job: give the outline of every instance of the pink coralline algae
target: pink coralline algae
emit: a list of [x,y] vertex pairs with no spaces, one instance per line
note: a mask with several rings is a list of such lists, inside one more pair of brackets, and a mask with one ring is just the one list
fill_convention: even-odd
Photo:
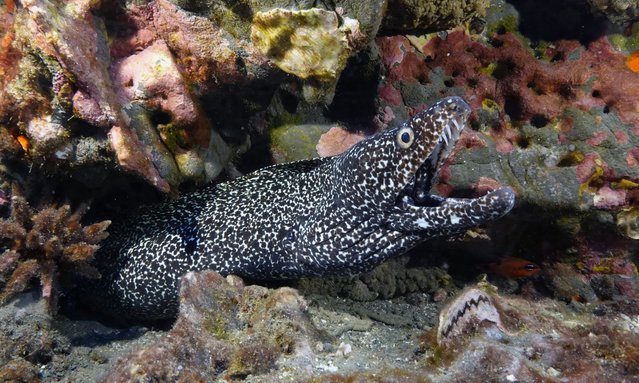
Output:
[[[151,45],[158,40],[163,40],[175,56],[180,72],[185,75],[189,83],[195,85],[196,94],[204,94],[229,84],[242,85],[260,77],[259,72],[264,70],[267,75],[269,69],[274,69],[273,65],[246,40],[230,38],[230,35],[218,27],[210,20],[184,11],[171,2],[164,0],[156,0],[142,6],[135,6],[119,17],[119,21],[123,26],[111,45],[111,54],[114,59],[125,58]],[[242,56],[238,55],[238,50],[243,52]]]
[[215,178],[227,164],[234,151],[214,129],[215,121],[211,121],[201,109],[198,97],[227,92],[229,86],[239,89],[258,81],[266,81],[278,71],[247,39],[235,38],[210,20],[185,11],[169,1],[158,0],[124,9],[110,4],[81,0],[67,2],[57,1],[29,0],[21,3],[22,7],[3,8],[1,27],[3,49],[0,58],[0,116],[14,138],[23,133],[30,142],[29,158],[39,163],[52,163],[50,159],[63,160],[70,166],[76,166],[72,155],[77,136],[91,136],[84,131],[88,125],[102,129],[106,134],[98,134],[100,145],[110,146],[111,151],[102,154],[101,160],[108,163],[113,156],[124,170],[138,175],[163,192],[175,191],[183,181],[205,182]]
[[[51,118],[56,113],[66,113],[75,102],[75,111],[78,117],[105,129],[114,129],[114,135],[118,135],[118,130],[128,130],[127,120],[121,112],[122,107],[117,100],[108,70],[108,52],[104,49],[106,37],[92,13],[96,4],[86,1],[74,1],[65,3],[30,0],[22,2],[23,8],[16,11],[16,40],[48,60],[52,78],[51,90],[55,93],[53,102],[47,98],[47,91],[38,87],[35,72],[43,70],[38,62],[28,55],[20,57],[14,55],[11,65],[15,68],[1,84],[6,91],[0,101],[3,113],[10,113],[15,124],[26,123],[29,137],[37,154],[46,158],[48,152],[59,153],[68,135],[65,128]],[[146,154],[134,133],[126,132],[127,139],[115,141],[112,149],[123,167],[142,176],[162,191],[169,191],[169,186],[161,177]]]
[[332,156],[339,155],[358,142],[365,138],[363,135],[349,132],[341,127],[333,127],[321,136],[317,145],[317,152],[320,157]]
[[[387,75],[381,87],[380,97],[390,105],[398,106],[400,87],[404,84],[429,82],[429,76],[434,68],[442,68],[447,79],[446,86],[463,88],[473,109],[482,108],[488,100],[501,108],[498,124],[491,127],[491,134],[496,141],[509,130],[510,122],[525,122],[541,126],[561,116],[566,107],[573,106],[586,110],[596,106],[604,106],[617,111],[624,123],[639,126],[638,100],[631,95],[639,93],[639,76],[624,67],[625,57],[613,50],[605,36],[593,42],[584,50],[574,41],[558,41],[541,52],[549,60],[539,59],[534,56],[529,48],[525,47],[517,36],[510,32],[494,35],[488,44],[473,40],[466,32],[458,30],[448,34],[446,38],[434,37],[416,48],[409,39],[403,36],[379,37],[376,41],[381,50]],[[514,134],[505,138],[513,145],[503,146],[504,150],[512,150],[518,135]],[[593,81],[591,91],[587,86],[589,81]]]

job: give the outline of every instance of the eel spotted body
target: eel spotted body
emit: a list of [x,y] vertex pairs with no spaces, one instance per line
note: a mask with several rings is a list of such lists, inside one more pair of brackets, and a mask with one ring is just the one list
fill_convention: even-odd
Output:
[[274,279],[362,272],[372,268],[390,257],[398,255],[426,239],[458,233],[506,214],[514,205],[514,192],[506,187],[474,199],[447,199],[429,194],[439,166],[452,149],[470,112],[469,106],[459,97],[449,97],[438,102],[397,128],[381,132],[360,142],[341,155],[268,167],[226,183],[216,185],[158,206],[149,207],[115,229],[96,256],[96,264],[103,275],[93,290],[99,301],[108,303],[103,309],[129,318],[150,320],[175,317],[178,307],[178,285],[180,277],[187,272],[208,269],[255,279]]

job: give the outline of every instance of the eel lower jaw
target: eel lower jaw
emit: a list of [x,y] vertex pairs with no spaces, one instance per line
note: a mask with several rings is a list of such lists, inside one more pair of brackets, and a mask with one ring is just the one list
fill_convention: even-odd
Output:
[[419,200],[414,199],[414,198],[408,195],[402,196],[400,203],[400,208],[406,209],[410,206],[423,207],[437,207],[442,205],[446,200],[446,198],[433,194],[425,193],[421,195]]

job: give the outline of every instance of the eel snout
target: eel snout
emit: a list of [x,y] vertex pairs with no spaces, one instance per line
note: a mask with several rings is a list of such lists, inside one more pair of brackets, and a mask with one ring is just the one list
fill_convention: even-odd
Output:
[[406,190],[406,194],[416,203],[426,205],[431,204],[438,198],[429,194],[431,188],[439,170],[444,161],[450,156],[460,136],[461,132],[465,127],[471,110],[468,104],[458,97],[451,97],[439,103],[442,112],[436,120],[442,124],[437,142],[433,149],[424,162],[417,171],[411,187]]

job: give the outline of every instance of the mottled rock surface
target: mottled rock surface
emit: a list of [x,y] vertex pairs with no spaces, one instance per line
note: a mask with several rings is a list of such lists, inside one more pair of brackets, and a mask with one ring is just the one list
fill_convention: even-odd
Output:
[[634,0],[589,0],[589,2],[593,8],[600,12],[604,15],[611,21],[622,26],[626,26],[639,19],[639,5]]
[[382,25],[385,30],[389,30],[397,32],[408,32],[412,31],[429,32],[443,30],[452,28],[470,20],[474,17],[480,17],[484,15],[490,1],[483,0],[442,0],[422,2],[418,1],[394,0],[389,0],[387,13]]
[[47,312],[45,302],[35,294],[27,293],[18,296],[0,309],[0,382],[49,382],[94,381],[114,366],[120,354],[137,345],[147,344],[157,339],[159,333],[137,326],[125,329],[111,328],[94,321],[77,319],[73,320],[63,317],[52,318]]
[[182,279],[180,293],[180,314],[172,329],[156,343],[138,350],[122,358],[114,370],[103,378],[103,382],[124,382],[133,380],[172,381],[188,380],[211,381],[218,379],[240,379],[249,375],[265,374],[276,368],[298,376],[310,373],[314,360],[313,344],[320,339],[317,331],[310,321],[305,300],[294,289],[286,288],[271,290],[258,286],[245,286],[241,279],[232,276],[225,278],[212,270],[199,273],[187,273]]

